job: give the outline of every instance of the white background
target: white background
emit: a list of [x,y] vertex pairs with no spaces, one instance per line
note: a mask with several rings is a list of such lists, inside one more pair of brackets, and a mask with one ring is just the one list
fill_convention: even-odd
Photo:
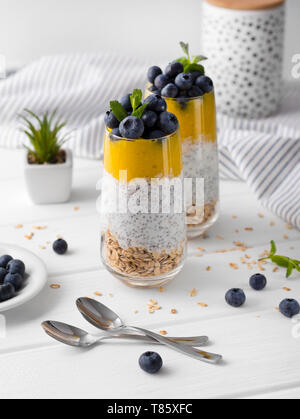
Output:
[[[177,43],[181,40],[189,41],[193,49],[197,52],[201,52],[201,0],[39,0],[0,0],[0,53],[6,56],[8,68],[22,65],[42,55],[67,52],[113,50],[125,54],[144,56],[151,56],[155,59],[169,59],[178,55]],[[285,77],[291,77],[292,59],[293,54],[300,53],[300,7],[299,0],[287,0],[287,21],[285,71]]]

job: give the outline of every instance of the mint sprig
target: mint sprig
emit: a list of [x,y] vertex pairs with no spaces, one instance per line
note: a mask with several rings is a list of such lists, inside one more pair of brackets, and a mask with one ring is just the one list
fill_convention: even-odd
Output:
[[259,261],[266,260],[270,260],[278,266],[283,267],[287,269],[286,274],[286,278],[289,278],[292,274],[295,268],[299,273],[300,271],[300,261],[295,259],[292,259],[286,256],[281,256],[276,254],[277,252],[277,248],[275,243],[273,239],[271,242],[271,248],[269,256],[259,259]]
[[[139,89],[135,89],[132,94],[130,98],[131,105],[133,110],[130,116],[134,116],[138,118],[141,118],[148,104],[141,105],[143,94],[141,90]],[[119,102],[115,100],[110,102],[110,107],[114,115],[119,122],[120,122],[129,116],[127,112],[120,102]]]
[[184,57],[181,57],[174,61],[180,62],[184,67],[184,72],[186,73],[194,71],[198,71],[202,73],[203,74],[205,74],[205,70],[203,66],[204,65],[198,64],[208,58],[202,55],[190,56],[189,45],[188,43],[180,42],[180,45],[185,55]]

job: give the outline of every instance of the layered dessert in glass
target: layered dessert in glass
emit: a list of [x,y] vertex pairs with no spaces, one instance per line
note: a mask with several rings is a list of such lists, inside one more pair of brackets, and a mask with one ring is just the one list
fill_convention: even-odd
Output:
[[111,102],[111,109],[107,114],[103,162],[104,170],[101,201],[101,252],[103,263],[110,272],[128,285],[140,287],[152,287],[161,286],[176,276],[182,268],[185,259],[186,239],[186,232],[182,177],[182,163],[181,142],[178,127],[178,120],[174,115],[166,111],[166,102],[160,96],[150,96],[141,104],[142,92],[137,90],[133,94],[124,96],[118,104]]
[[[219,215],[219,175],[216,118],[216,110],[213,83],[211,79],[205,75],[204,67],[200,63],[206,58],[202,56],[190,57],[188,45],[181,43],[186,56],[179,59],[169,64],[164,72],[157,66],[151,67],[148,72],[148,84],[146,92],[146,97],[151,94],[162,95],[166,101],[168,110],[177,116],[179,122],[183,157],[183,172],[184,178],[193,178],[193,190],[186,204],[187,229],[189,238],[200,236],[215,223]],[[197,179],[203,179],[203,186],[202,191],[194,185]]]

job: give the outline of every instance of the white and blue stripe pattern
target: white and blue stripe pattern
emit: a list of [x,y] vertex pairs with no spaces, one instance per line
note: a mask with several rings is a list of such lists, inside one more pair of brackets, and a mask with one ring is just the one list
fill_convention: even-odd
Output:
[[[70,130],[75,129],[69,146],[77,156],[88,158],[100,158],[103,143],[104,127],[104,114],[111,99],[119,97],[137,87],[144,88],[146,68],[150,63],[146,61],[142,62],[137,59],[107,53],[103,54],[80,54],[45,57],[21,70],[5,80],[0,80],[0,146],[9,148],[20,147],[26,142],[26,138],[20,131],[20,123],[18,116],[26,107],[40,115],[47,111],[58,109],[58,117],[68,121]],[[262,204],[292,225],[300,229],[300,85],[292,84],[286,87],[281,110],[279,114],[263,120],[238,120],[219,115],[220,172],[223,178],[245,180]]]

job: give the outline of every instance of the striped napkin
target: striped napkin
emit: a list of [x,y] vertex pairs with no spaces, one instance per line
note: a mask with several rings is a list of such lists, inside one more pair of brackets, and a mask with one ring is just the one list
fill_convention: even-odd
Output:
[[[110,100],[119,97],[137,87],[144,88],[146,69],[151,63],[134,58],[121,56],[109,53],[102,54],[84,54],[62,55],[42,58],[4,80],[0,80],[0,146],[12,148],[21,147],[27,140],[20,130],[20,123],[18,116],[26,107],[38,114],[58,109],[58,117],[68,121],[68,129],[75,131],[69,144],[75,155],[86,158],[100,158],[103,143],[104,129],[104,115]],[[223,178],[245,181],[263,205],[290,224],[300,229],[300,83],[286,86],[281,110],[278,115],[261,120],[244,120],[232,119],[222,115],[218,115],[220,155],[220,171]]]

